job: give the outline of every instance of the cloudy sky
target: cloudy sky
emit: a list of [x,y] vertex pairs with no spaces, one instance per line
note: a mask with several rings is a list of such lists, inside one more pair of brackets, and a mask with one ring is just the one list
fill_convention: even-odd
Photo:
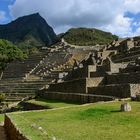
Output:
[[68,30],[69,28],[74,27],[89,27],[96,28],[111,32],[120,36],[120,37],[124,37],[140,35],[140,0],[0,0],[0,24],[5,24],[21,16],[39,12],[54,29],[56,33],[64,32]]

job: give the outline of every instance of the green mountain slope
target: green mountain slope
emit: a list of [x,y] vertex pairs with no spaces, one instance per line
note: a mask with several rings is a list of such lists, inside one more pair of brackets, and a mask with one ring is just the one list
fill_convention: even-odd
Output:
[[69,43],[75,45],[85,46],[86,44],[86,46],[91,45],[101,44],[105,44],[109,43],[115,39],[118,38],[116,35],[112,35],[111,33],[102,31],[97,29],[83,28],[73,28],[69,30],[67,31],[69,32],[65,32],[67,33],[63,35],[64,39]]
[[0,25],[0,37],[1,39],[5,39],[10,41],[16,44],[24,43],[29,45],[34,46],[50,45],[56,42],[57,41],[57,37],[53,30],[41,16],[37,13],[35,14],[30,15],[22,17],[21,17],[10,23],[5,25]]

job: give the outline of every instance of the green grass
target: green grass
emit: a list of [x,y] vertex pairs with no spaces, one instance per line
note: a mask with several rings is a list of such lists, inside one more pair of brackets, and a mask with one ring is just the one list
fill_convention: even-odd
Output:
[[77,105],[76,103],[70,103],[57,101],[53,100],[49,100],[38,98],[39,99],[35,99],[27,101],[28,102],[34,104],[43,106],[47,108],[55,108],[66,107],[70,106]]
[[[113,103],[101,104],[102,103],[93,104],[85,106],[78,106],[62,109],[51,110],[38,112],[15,113],[9,115],[16,124],[19,129],[32,140],[45,140],[52,139],[53,136],[55,136],[57,140],[140,140],[140,103],[136,102],[130,102],[132,106],[132,112],[119,112],[121,102],[115,102],[117,103]],[[42,126],[42,130],[37,129]],[[48,134],[49,138],[46,138]]]
[[2,114],[0,114],[0,122],[1,124],[4,120],[4,115]]

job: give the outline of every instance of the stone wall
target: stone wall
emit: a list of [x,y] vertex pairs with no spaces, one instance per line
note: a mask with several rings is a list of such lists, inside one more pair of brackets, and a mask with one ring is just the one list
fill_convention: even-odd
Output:
[[17,129],[8,115],[5,115],[5,119],[4,126],[6,130],[7,134],[8,140],[30,140],[25,136]]
[[122,69],[126,68],[128,64],[126,63],[111,63],[111,73],[119,73],[120,71],[120,69]]
[[103,77],[96,77],[92,78],[86,78],[86,86],[89,87],[96,87],[100,85],[104,85],[105,83],[105,78]]
[[51,91],[61,92],[70,93],[86,93],[86,79],[76,79],[78,80],[74,80],[60,83],[52,84],[50,86],[48,90]]
[[122,84],[118,85],[107,85],[95,87],[89,87],[88,89],[88,93],[90,94],[99,95],[103,95],[112,96],[120,98],[127,98],[131,96],[131,94],[130,85],[128,84]]
[[90,65],[86,66],[82,68],[78,68],[73,70],[74,71],[69,72],[69,73],[66,80],[71,80],[81,78],[86,78],[86,77],[90,78],[91,77],[91,73],[95,73],[96,71],[96,66],[94,65]]
[[140,94],[140,84],[130,84],[131,96],[134,97],[139,94]]
[[99,85],[103,85],[104,83],[104,77],[98,77],[94,78],[86,78],[74,80],[60,83],[52,84],[50,86],[48,90],[51,91],[59,92],[72,93],[88,93],[87,88],[90,87],[94,87]]
[[112,96],[120,98],[128,98],[133,96],[133,97],[139,94],[140,92],[140,84],[118,84],[116,85],[107,85],[95,87],[89,87],[88,89],[88,93],[90,94],[99,95],[103,95]]
[[79,68],[74,70],[70,72],[69,71],[68,78],[67,80],[71,80],[81,78],[83,78],[87,77],[88,73],[87,68]]
[[140,83],[140,73],[120,73],[122,74],[117,74],[107,75],[106,78],[108,86],[110,84],[118,84],[129,83],[133,83],[131,84],[136,83],[134,84],[139,83]]
[[84,103],[92,103],[102,101],[110,101],[114,100],[114,98],[110,96],[109,98],[109,96],[105,96],[101,95],[102,96],[87,94],[80,94],[76,93],[78,94],[72,93],[66,93],[56,92],[40,91],[41,92],[37,95],[40,97],[45,99],[54,100],[64,101],[69,102]]

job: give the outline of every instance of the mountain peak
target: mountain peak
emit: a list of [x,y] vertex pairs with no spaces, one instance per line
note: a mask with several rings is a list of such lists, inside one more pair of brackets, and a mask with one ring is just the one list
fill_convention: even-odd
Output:
[[[41,17],[39,13],[33,13],[35,14],[28,15],[21,17],[20,17],[8,24],[4,25],[0,25],[0,38],[5,39],[6,39],[13,42],[13,43],[28,42],[32,45],[36,45],[38,41],[40,43],[38,44],[50,45],[57,41],[57,37],[52,28],[53,27],[50,27],[43,17]],[[34,41],[35,43],[32,42]]]

